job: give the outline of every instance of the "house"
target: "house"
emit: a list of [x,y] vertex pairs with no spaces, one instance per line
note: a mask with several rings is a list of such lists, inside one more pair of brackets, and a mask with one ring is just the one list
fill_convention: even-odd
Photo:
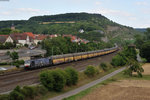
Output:
[[9,36],[7,35],[0,35],[0,43],[4,44]]
[[34,42],[36,45],[40,42],[42,42],[42,40],[46,39],[48,36],[49,38],[49,36],[38,34],[37,33],[34,37]]
[[10,34],[10,36],[13,40],[14,41],[18,44],[16,45],[25,45],[26,44],[31,45],[33,42],[33,38],[28,35],[25,33],[12,33],[14,34]]

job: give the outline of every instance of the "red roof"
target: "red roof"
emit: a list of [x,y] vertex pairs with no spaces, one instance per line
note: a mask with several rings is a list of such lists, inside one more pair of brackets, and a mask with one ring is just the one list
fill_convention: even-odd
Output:
[[35,39],[39,40],[43,40],[47,38],[49,36],[39,34],[35,36]]
[[22,34],[25,34],[34,39],[35,37],[35,35],[31,32],[26,32]]
[[0,43],[4,43],[8,37],[10,35],[0,35]]

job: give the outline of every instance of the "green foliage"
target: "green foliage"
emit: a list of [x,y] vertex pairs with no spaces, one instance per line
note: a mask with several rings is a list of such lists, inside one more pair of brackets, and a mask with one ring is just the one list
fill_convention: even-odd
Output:
[[142,77],[142,72],[144,72],[144,70],[140,64],[136,61],[134,60],[130,60],[130,64],[128,69],[126,70],[125,70],[124,74],[131,76],[134,76],[132,74],[134,73],[132,72],[137,72],[138,77]]
[[114,66],[123,66],[127,64],[130,59],[132,59],[136,60],[137,59],[136,55],[137,55],[135,48],[129,47],[124,47],[124,49],[118,54],[112,58],[112,60],[111,64]]
[[5,95],[0,95],[0,100],[9,100],[9,95],[7,94],[3,94]]
[[53,88],[54,84],[53,86],[54,81],[52,73],[52,71],[43,71],[40,75],[40,80],[43,85],[49,90],[53,90]]
[[21,92],[21,89],[18,85],[10,94],[10,100],[24,100],[25,97],[24,96]]
[[40,74],[40,79],[42,84],[47,88],[49,89],[47,90],[61,91],[64,87],[64,86],[66,83],[66,78],[64,74],[64,72],[59,69],[55,69],[57,70],[47,71],[45,71]]
[[35,89],[36,93],[38,93],[44,95],[48,92],[48,89],[43,86],[37,86]]
[[96,70],[94,66],[88,66],[84,72],[84,74],[88,76],[88,77],[92,77],[96,74]]
[[45,49],[46,49],[47,53],[45,54],[48,56],[54,55],[65,54],[69,53],[82,52],[96,50],[102,49],[107,47],[111,47],[114,45],[107,43],[102,43],[104,42],[97,43],[91,42],[86,44],[80,43],[81,44],[76,43],[72,43],[70,39],[70,38],[57,37],[57,38],[50,39],[46,39],[40,44],[42,44],[42,48]]
[[35,92],[34,88],[28,86],[24,86],[22,90],[21,91],[22,94],[26,97],[33,98],[35,94],[36,90]]
[[[32,17],[28,20],[12,21],[0,21],[0,29],[3,28],[10,28],[13,22],[14,24],[14,25],[19,31],[18,30],[14,30],[17,32],[21,31],[24,32],[24,31],[28,32],[32,32],[38,34],[72,34],[85,39],[92,41],[97,41],[101,42],[101,37],[107,36],[110,40],[110,44],[111,42],[112,44],[117,42],[119,44],[124,44],[125,40],[124,42],[123,38],[132,38],[134,34],[139,33],[132,28],[123,26],[116,23],[108,19],[100,14],[96,14],[80,13],[66,13],[68,14],[64,14],[45,16],[38,16]],[[113,31],[107,30],[109,29],[108,26],[112,27],[118,27],[118,30]],[[79,30],[82,29],[85,31],[83,34],[79,33]],[[66,23],[70,21],[74,23]],[[109,33],[108,35],[103,33]],[[43,23],[46,22],[46,24]]]
[[11,53],[10,54],[10,58],[11,56],[12,60],[15,60],[19,58],[18,52],[14,51]]
[[148,62],[150,62],[150,41],[148,41],[144,43],[141,47],[140,52],[140,56],[147,59]]
[[69,67],[65,69],[65,71],[70,77],[69,81],[71,82],[68,82],[72,85],[73,85],[77,84],[78,80],[78,72],[74,69],[71,67]]
[[53,78],[54,79],[53,86],[53,90],[58,91],[58,92],[62,90],[64,87],[66,80],[63,74],[60,70],[56,70],[52,72]]
[[108,69],[108,65],[107,67],[106,63],[101,63],[100,65],[100,69],[101,68],[105,71],[109,70]]
[[117,55],[113,57],[112,60],[111,64],[114,66],[124,66],[126,64],[126,60],[121,56],[119,55]]
[[16,45],[15,44],[10,42],[6,42],[5,44],[0,43],[0,49],[11,49],[16,47]]

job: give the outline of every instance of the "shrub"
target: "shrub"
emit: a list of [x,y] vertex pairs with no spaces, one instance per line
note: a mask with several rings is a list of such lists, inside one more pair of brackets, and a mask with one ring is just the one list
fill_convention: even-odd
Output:
[[68,83],[66,84],[73,85],[77,84],[78,80],[78,72],[74,69],[71,67],[69,67],[65,69],[65,72],[71,77],[67,77],[70,79],[68,79]]
[[18,85],[10,94],[10,100],[24,100],[25,97],[24,96],[21,92],[21,89]]
[[5,95],[0,95],[0,100],[9,100],[9,95],[7,94],[3,94]]
[[54,81],[52,73],[52,71],[43,71],[40,75],[40,80],[43,85],[49,90],[53,90],[53,85]]
[[63,89],[66,82],[65,76],[63,71],[62,71],[58,69],[54,69],[56,70],[46,71],[45,71],[40,74],[40,78],[41,82],[48,90],[61,91]]
[[37,86],[35,91],[38,93],[43,95],[47,93],[48,92],[47,88],[46,88],[43,86]]
[[33,98],[35,94],[35,92],[33,88],[28,86],[24,86],[22,90],[21,91],[24,96],[27,97]]
[[126,60],[121,56],[119,55],[117,55],[113,57],[112,60],[111,64],[114,66],[124,66],[126,64]]
[[3,62],[1,63],[0,64],[1,65],[7,65],[9,63]]
[[100,66],[104,71],[107,71],[108,69],[108,65],[107,67],[106,63],[101,63]]
[[60,70],[54,70],[53,72],[52,70],[53,80],[54,78],[53,86],[53,90],[58,91],[58,92],[62,90],[64,87],[66,80],[65,82],[65,77],[64,76],[61,72]]
[[12,64],[18,68],[21,66],[17,63],[14,63]]
[[89,77],[91,77],[95,75],[96,71],[94,67],[92,66],[88,66],[84,72],[84,74],[85,74]]

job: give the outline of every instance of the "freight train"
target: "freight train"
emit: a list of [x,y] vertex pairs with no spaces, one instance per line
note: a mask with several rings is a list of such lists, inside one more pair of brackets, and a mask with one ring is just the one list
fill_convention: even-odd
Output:
[[45,58],[41,58],[32,60],[29,60],[25,61],[24,67],[26,68],[24,69],[33,69],[40,68],[48,66],[56,65],[58,64],[67,63],[69,62],[81,60],[95,57],[104,55],[112,53],[118,50],[119,49],[118,46],[114,46],[116,47],[100,50],[86,52],[74,53],[70,54],[58,55]]

